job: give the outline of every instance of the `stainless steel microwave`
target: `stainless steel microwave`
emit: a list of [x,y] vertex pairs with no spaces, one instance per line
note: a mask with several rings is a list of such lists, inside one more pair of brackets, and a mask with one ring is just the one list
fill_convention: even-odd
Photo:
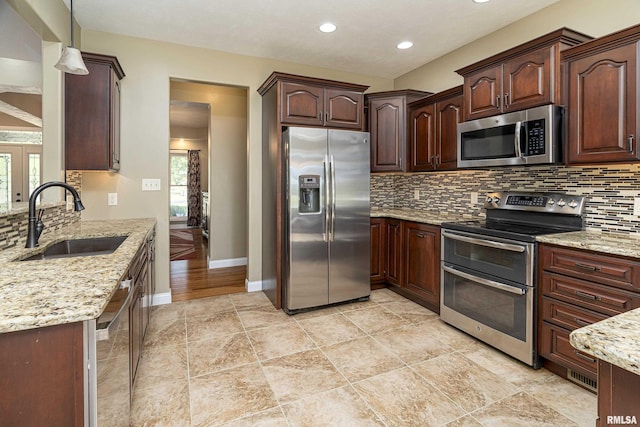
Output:
[[549,105],[466,122],[458,124],[458,168],[544,164],[558,163],[562,161],[563,121],[563,107]]

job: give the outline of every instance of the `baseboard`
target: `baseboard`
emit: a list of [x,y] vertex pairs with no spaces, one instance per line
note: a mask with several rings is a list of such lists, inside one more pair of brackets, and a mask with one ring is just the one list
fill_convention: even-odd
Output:
[[253,292],[262,291],[263,287],[262,286],[262,281],[250,281],[247,279],[245,279],[245,285],[247,292]]
[[221,268],[238,266],[247,265],[247,257],[230,259],[216,260],[209,260],[209,269]]
[[152,306],[163,305],[172,303],[171,292],[166,292],[164,293],[157,293],[153,295],[152,300]]

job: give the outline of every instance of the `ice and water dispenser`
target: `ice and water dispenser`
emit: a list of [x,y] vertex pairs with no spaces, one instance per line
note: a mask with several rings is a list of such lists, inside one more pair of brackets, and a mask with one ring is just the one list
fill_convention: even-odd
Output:
[[321,212],[320,203],[320,175],[301,175],[299,178],[299,213],[304,214],[316,214]]

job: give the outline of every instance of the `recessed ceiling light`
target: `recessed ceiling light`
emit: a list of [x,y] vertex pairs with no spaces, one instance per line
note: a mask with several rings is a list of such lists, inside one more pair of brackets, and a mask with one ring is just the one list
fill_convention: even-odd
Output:
[[409,41],[404,41],[400,43],[397,46],[398,49],[407,49],[412,47],[413,45],[413,43]]
[[488,0],[473,0],[474,3],[484,3],[490,1]]
[[331,23],[325,23],[319,26],[320,31],[327,33],[334,32],[336,29],[336,25],[335,25]]

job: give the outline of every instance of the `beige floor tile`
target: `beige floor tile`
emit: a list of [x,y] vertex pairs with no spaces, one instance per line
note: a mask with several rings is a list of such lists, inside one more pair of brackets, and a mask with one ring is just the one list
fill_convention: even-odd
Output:
[[165,346],[184,345],[186,342],[186,324],[184,314],[184,308],[182,305],[181,309],[169,311],[162,311],[151,315],[151,320],[148,326],[144,344],[146,348],[156,346]]
[[581,426],[594,426],[597,415],[597,395],[586,390],[558,376],[551,374],[547,381],[535,385],[531,387],[527,387],[528,393],[542,403],[551,407],[576,423]]
[[466,411],[470,412],[513,394],[519,391],[515,386],[459,354],[452,353],[437,357],[413,366],[415,371],[455,402]]
[[317,393],[346,385],[347,382],[320,350],[311,350],[269,360],[263,363],[263,370],[271,387],[280,403],[290,402]]
[[281,409],[278,407],[243,418],[224,424],[223,427],[290,427]]
[[436,319],[431,321],[428,326],[425,326],[429,332],[429,333],[437,336],[445,343],[455,350],[462,351],[476,346],[479,341],[473,337],[453,327],[438,319]]
[[187,335],[188,342],[208,339],[213,339],[245,331],[235,310],[230,312],[212,313],[206,316],[191,317],[187,317],[186,323]]
[[440,355],[454,351],[442,338],[440,334],[431,334],[430,327],[431,323],[426,324],[412,324],[381,332],[372,336],[378,341],[407,364],[411,364],[421,362]]
[[256,363],[197,377],[192,377],[190,381],[191,385],[191,400],[192,426],[202,426],[217,425],[254,414],[277,406],[278,404],[267,382],[260,366]]
[[297,321],[331,315],[334,314],[339,313],[339,311],[335,305],[331,307],[321,308],[295,314],[293,317]]
[[375,302],[380,304],[398,301],[407,301],[406,298],[386,288],[374,290],[371,293],[370,299]]
[[230,311],[234,311],[235,307],[231,301],[230,297],[226,294],[221,296],[217,296],[186,301],[184,302],[186,315],[187,317],[204,316],[215,313]]
[[257,292],[238,293],[230,294],[229,296],[233,304],[237,310],[241,310],[258,307],[273,307],[273,305],[264,292],[259,291]]
[[177,381],[173,382],[161,384],[155,387],[134,390],[131,412],[131,425],[138,427],[156,426],[161,427],[166,426],[179,427],[183,426],[188,427],[191,425],[190,416],[190,400],[189,387],[187,381]]
[[358,310],[344,312],[344,315],[367,333],[374,334],[386,330],[402,326],[408,324],[408,322],[395,314],[386,309],[381,305],[376,304],[375,306]]
[[376,415],[349,385],[347,386],[325,392],[299,400],[283,406],[284,411],[289,422],[292,427],[299,426],[303,427],[352,426],[364,427],[369,426],[385,426]]
[[234,334],[221,336],[210,339],[188,342],[188,351],[189,375],[193,377],[257,362],[255,354],[248,338],[244,332]]
[[305,330],[318,346],[325,346],[360,337],[366,334],[359,328],[342,314],[336,311],[337,314],[307,319],[298,321],[298,324]]
[[482,427],[484,426],[480,423],[470,415],[466,415],[466,416],[459,418],[458,419],[446,424],[445,427]]
[[292,317],[288,315],[281,310],[277,310],[272,306],[257,306],[257,307],[238,310],[238,314],[245,329],[253,329],[266,327],[295,321]]
[[247,334],[259,359],[264,360],[315,348],[317,347],[301,327],[294,322],[264,328],[249,330]]
[[464,412],[444,395],[409,368],[404,368],[373,377],[353,385],[373,410],[377,413],[388,426],[418,426],[423,427],[438,426],[463,416]]
[[187,371],[187,361],[186,348],[183,344],[182,345],[169,346],[149,347],[143,351],[136,378],[136,388],[143,388],[154,387],[161,383],[163,383],[187,380],[188,376]]
[[185,309],[184,302],[173,302],[175,303],[161,305],[152,307],[151,318],[150,323],[164,323],[169,322],[175,320],[179,318],[184,318],[185,314]]
[[383,304],[385,308],[398,315],[404,319],[412,323],[421,323],[430,320],[436,319],[440,316],[432,311],[420,305],[406,299],[403,301],[394,301]]
[[349,381],[356,382],[404,366],[403,362],[392,353],[370,337],[364,337],[332,345],[322,349],[328,358]]
[[337,305],[336,307],[339,311],[343,313],[366,308],[378,306],[378,304],[370,299],[369,300],[350,303],[341,305]]
[[506,426],[513,427],[577,427],[579,426],[550,407],[543,404],[525,392],[521,392],[492,404],[473,413],[474,418],[487,427],[502,427]]

